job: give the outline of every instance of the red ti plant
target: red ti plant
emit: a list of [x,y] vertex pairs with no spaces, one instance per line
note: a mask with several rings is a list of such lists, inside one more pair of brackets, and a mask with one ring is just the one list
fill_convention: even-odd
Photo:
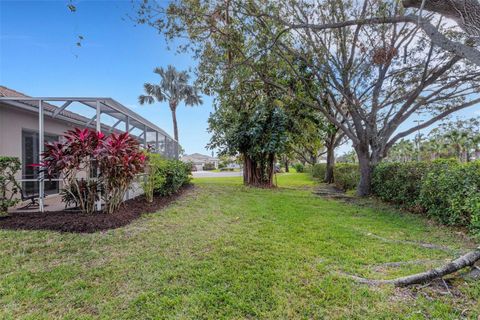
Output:
[[[61,142],[57,141],[45,144],[45,150],[43,154],[43,162],[39,164],[49,178],[58,176],[62,178],[65,192],[69,193],[84,213],[93,213],[95,210],[95,202],[99,199],[97,191],[98,187],[96,179],[91,179],[92,163],[96,155],[96,151],[104,138],[103,134],[98,134],[94,131],[86,129],[82,130],[77,128],[66,132]],[[82,175],[85,179],[79,179]]]
[[102,196],[105,203],[105,210],[109,213],[114,212],[122,202],[125,194],[137,174],[143,173],[146,165],[146,157],[144,152],[140,149],[138,141],[130,136],[127,132],[120,134],[113,134],[103,141],[97,152],[97,162],[99,166],[100,176],[103,191]]
[[[107,137],[102,133],[87,129],[81,130],[77,128],[67,131],[62,142],[47,143],[43,154],[43,161],[40,165],[46,173],[48,177],[61,176],[64,182],[66,192],[69,192],[84,213],[93,213],[95,209],[95,203],[99,198],[100,193],[105,205],[105,211],[110,214],[117,209],[123,200],[125,193],[137,174],[142,173],[145,166],[145,156],[137,141],[127,133],[119,134],[113,134]],[[83,175],[85,180],[78,178]],[[97,170],[97,174],[93,174]]]

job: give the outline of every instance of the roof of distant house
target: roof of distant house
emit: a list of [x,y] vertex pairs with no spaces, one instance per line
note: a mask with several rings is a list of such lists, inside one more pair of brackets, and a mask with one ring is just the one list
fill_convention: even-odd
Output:
[[212,161],[218,161],[218,158],[213,157],[206,155],[205,155],[198,153],[194,153],[190,155],[186,155],[182,156],[181,160],[184,161],[201,161],[205,162]]

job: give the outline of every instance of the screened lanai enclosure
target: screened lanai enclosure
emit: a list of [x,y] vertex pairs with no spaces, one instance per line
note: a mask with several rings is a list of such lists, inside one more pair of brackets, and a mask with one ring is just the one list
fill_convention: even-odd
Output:
[[[45,195],[58,193],[61,179],[45,179],[41,170],[31,166],[31,164],[41,162],[41,156],[46,142],[57,140],[66,131],[73,128],[89,128],[105,134],[128,132],[137,139],[142,147],[149,148],[151,152],[160,154],[169,159],[178,159],[179,147],[178,143],[162,129],[112,98],[94,97],[28,97],[11,90],[16,96],[0,96],[0,115],[3,120],[2,131],[3,139],[0,143],[0,154],[6,154],[20,158],[22,162],[22,173],[18,180],[26,193],[38,193],[39,210],[44,212],[45,202]],[[127,194],[127,198],[132,198],[133,194]]]

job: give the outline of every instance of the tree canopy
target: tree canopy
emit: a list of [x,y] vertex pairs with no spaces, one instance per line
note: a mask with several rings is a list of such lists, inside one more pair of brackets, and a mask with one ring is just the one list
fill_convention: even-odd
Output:
[[[415,24],[400,18],[404,10],[398,1],[370,1],[348,2],[332,0],[313,2],[298,0],[261,1],[255,0],[246,1],[234,0],[224,1],[206,0],[200,1],[184,0],[164,5],[146,0],[141,6],[139,20],[158,28],[169,39],[188,37],[188,42],[179,50],[191,50],[199,60],[199,77],[205,87],[220,95],[231,89],[231,85],[251,81],[251,76],[305,106],[316,110],[351,140],[359,161],[362,175],[357,194],[364,195],[370,193],[371,167],[385,158],[390,148],[401,139],[444,118],[454,112],[478,103],[480,68],[462,56],[444,48],[420,31],[427,22],[450,41],[462,42],[466,39],[465,33],[458,32],[444,23],[442,19],[430,16],[422,18]],[[415,115],[422,115],[426,120],[417,125],[401,126]],[[311,85],[312,79],[322,84],[322,91]]]

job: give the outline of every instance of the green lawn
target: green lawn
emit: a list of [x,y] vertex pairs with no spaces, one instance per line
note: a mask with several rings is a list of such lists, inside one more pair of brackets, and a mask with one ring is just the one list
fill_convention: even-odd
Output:
[[123,228],[96,234],[65,234],[43,231],[0,231],[0,319],[164,319],[383,319],[446,319],[461,318],[462,310],[467,318],[476,319],[480,312],[480,283],[457,281],[454,295],[442,294],[427,287],[418,292],[388,287],[371,287],[353,282],[341,273],[348,273],[375,278],[387,278],[425,269],[420,265],[375,269],[376,265],[387,262],[449,258],[451,254],[410,244],[400,244],[371,237],[368,233],[387,238],[412,240],[447,245],[456,250],[463,250],[469,245],[451,230],[429,224],[417,216],[401,214],[394,210],[352,205],[320,198],[312,194],[313,182],[304,174],[283,174],[278,177],[279,188],[272,191],[242,187],[240,177],[195,179],[196,190],[161,212],[147,215]]

